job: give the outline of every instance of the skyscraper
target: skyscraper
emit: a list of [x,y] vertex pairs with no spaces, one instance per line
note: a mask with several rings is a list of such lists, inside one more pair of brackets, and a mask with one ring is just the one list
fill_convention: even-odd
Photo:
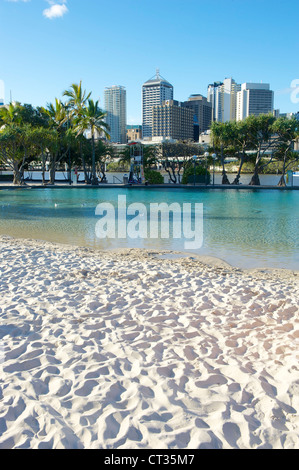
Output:
[[272,113],[274,108],[274,92],[270,88],[270,84],[254,83],[243,83],[240,90],[237,95],[237,120],[239,121],[244,119],[250,115],[255,115]]
[[[189,97],[188,101],[183,102],[183,106],[192,109],[194,114],[196,126],[198,128],[197,133],[199,134],[209,129],[212,119],[212,104],[206,100],[208,99],[200,94],[196,94]],[[198,135],[194,132],[194,140],[198,142]]]
[[241,85],[236,83],[234,79],[230,78],[226,78],[223,82],[216,82],[213,84],[208,86],[208,101],[212,103],[213,111],[213,120],[219,122],[236,121],[237,99],[237,94],[241,89]]
[[212,84],[208,85],[207,100],[207,101],[211,103],[212,109],[212,121],[219,121],[220,109],[219,110],[220,103],[219,95],[221,88],[220,88],[223,84],[223,82],[217,81],[219,82],[215,82]]
[[126,89],[122,86],[113,86],[105,88],[104,97],[105,102],[106,120],[110,130],[109,131],[111,138],[111,142],[124,144],[127,141],[126,136]]
[[158,69],[155,76],[143,84],[142,91],[142,118],[143,134],[143,138],[152,138],[152,132],[153,106],[162,105],[163,101],[169,100],[173,100],[173,86],[161,76]]
[[193,140],[194,130],[193,132],[194,115],[193,110],[183,106],[180,102],[172,100],[166,100],[161,105],[157,105],[153,107],[152,137],[161,137],[166,139],[185,140]]

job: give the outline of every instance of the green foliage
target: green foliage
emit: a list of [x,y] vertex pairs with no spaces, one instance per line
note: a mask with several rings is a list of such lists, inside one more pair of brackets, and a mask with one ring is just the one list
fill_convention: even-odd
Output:
[[221,161],[223,169],[223,175],[226,173],[225,162],[226,157],[237,157],[239,160],[239,169],[235,184],[238,184],[241,172],[249,169],[254,173],[250,184],[260,184],[259,178],[259,174],[269,173],[270,169],[275,172],[280,169],[283,175],[287,169],[293,167],[295,162],[299,160],[299,154],[292,151],[293,144],[298,136],[298,121],[295,119],[276,118],[271,114],[262,114],[257,116],[251,115],[244,120],[236,123],[232,122],[222,123],[214,122],[211,127],[214,152],[221,154]]
[[[210,173],[204,166],[200,165],[196,165],[195,168],[195,176],[201,176],[205,177],[205,180],[204,180],[206,184],[210,184],[211,179],[211,175]],[[182,180],[182,184],[188,184],[189,178],[190,177],[194,177],[194,166],[189,165],[188,168],[185,169]]]
[[147,169],[144,171],[145,179],[149,184],[162,184],[164,183],[164,179],[162,174],[160,172],[153,170]]
[[129,163],[115,162],[109,162],[107,166],[107,171],[114,172],[128,172],[130,169],[130,165]]

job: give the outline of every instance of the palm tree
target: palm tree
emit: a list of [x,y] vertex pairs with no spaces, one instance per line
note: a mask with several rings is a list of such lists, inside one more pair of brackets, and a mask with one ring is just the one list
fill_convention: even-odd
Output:
[[108,132],[109,127],[104,119],[106,114],[99,106],[99,101],[94,102],[92,99],[88,99],[88,106],[83,106],[81,114],[77,117],[74,130],[76,132],[77,136],[82,135],[88,131],[89,131],[91,135],[92,149],[92,168],[91,185],[97,185],[98,181],[96,173],[95,154],[95,144],[96,136],[103,134],[108,139],[110,139],[110,136]]
[[0,127],[5,126],[9,126],[15,124],[20,124],[21,120],[20,112],[21,106],[21,104],[17,102],[18,103],[11,103],[7,106],[2,107],[0,110]]
[[[72,84],[69,90],[64,90],[63,96],[68,98],[66,105],[68,112],[67,121],[70,126],[74,125],[80,118],[84,113],[84,108],[92,93],[87,94],[86,90],[82,90],[82,81],[78,84]],[[85,159],[83,149],[82,135],[79,141],[80,154],[84,172],[85,179],[85,183],[89,183],[89,178],[87,172]]]
[[45,111],[48,116],[50,117],[52,126],[56,128],[60,128],[65,124],[67,116],[67,109],[65,105],[59,99],[55,98],[55,104],[51,103],[47,105],[47,109],[42,111]]
[[82,86],[82,82],[81,80],[79,84],[72,84],[69,90],[65,90],[63,94],[63,96],[69,98],[66,104],[69,109],[71,110],[71,114],[74,115],[79,115],[89,99],[90,99],[91,93],[87,94],[85,89],[83,92]]
[[53,184],[55,183],[55,175],[57,168],[60,163],[62,159],[66,157],[69,151],[70,145],[70,134],[67,130],[65,125],[67,120],[67,109],[65,105],[59,99],[55,98],[55,103],[48,104],[46,109],[41,110],[46,113],[50,119],[50,128],[52,132],[48,147],[49,151],[51,164],[50,169],[50,183]]

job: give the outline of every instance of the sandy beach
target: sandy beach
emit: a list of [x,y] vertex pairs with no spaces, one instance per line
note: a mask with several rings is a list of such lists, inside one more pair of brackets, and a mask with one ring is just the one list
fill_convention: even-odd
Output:
[[196,257],[163,257],[163,252],[133,250],[106,252],[30,240],[17,240],[7,237],[0,238],[0,448],[63,449],[228,449],[232,448],[249,449],[267,448],[280,449],[294,449],[299,447],[299,336],[298,325],[299,273],[275,270],[239,270],[217,260],[203,260]]

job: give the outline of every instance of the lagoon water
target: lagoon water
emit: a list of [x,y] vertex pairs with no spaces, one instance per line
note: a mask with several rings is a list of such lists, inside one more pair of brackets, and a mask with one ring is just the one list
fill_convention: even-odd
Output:
[[204,242],[202,248],[189,252],[195,255],[206,255],[220,258],[235,266],[242,268],[274,268],[299,269],[299,191],[253,190],[214,189],[204,190],[182,189],[168,190],[164,189],[102,188],[45,189],[0,190],[0,234],[21,238],[38,239],[99,249],[110,249],[138,247],[153,250],[163,250],[184,251],[184,240],[172,239],[120,239],[99,240],[95,234],[95,227],[99,217],[94,214],[98,203],[110,202],[117,206],[118,195],[126,195],[128,205],[134,202],[142,202],[148,209],[151,202],[162,203],[202,203],[204,210]]

